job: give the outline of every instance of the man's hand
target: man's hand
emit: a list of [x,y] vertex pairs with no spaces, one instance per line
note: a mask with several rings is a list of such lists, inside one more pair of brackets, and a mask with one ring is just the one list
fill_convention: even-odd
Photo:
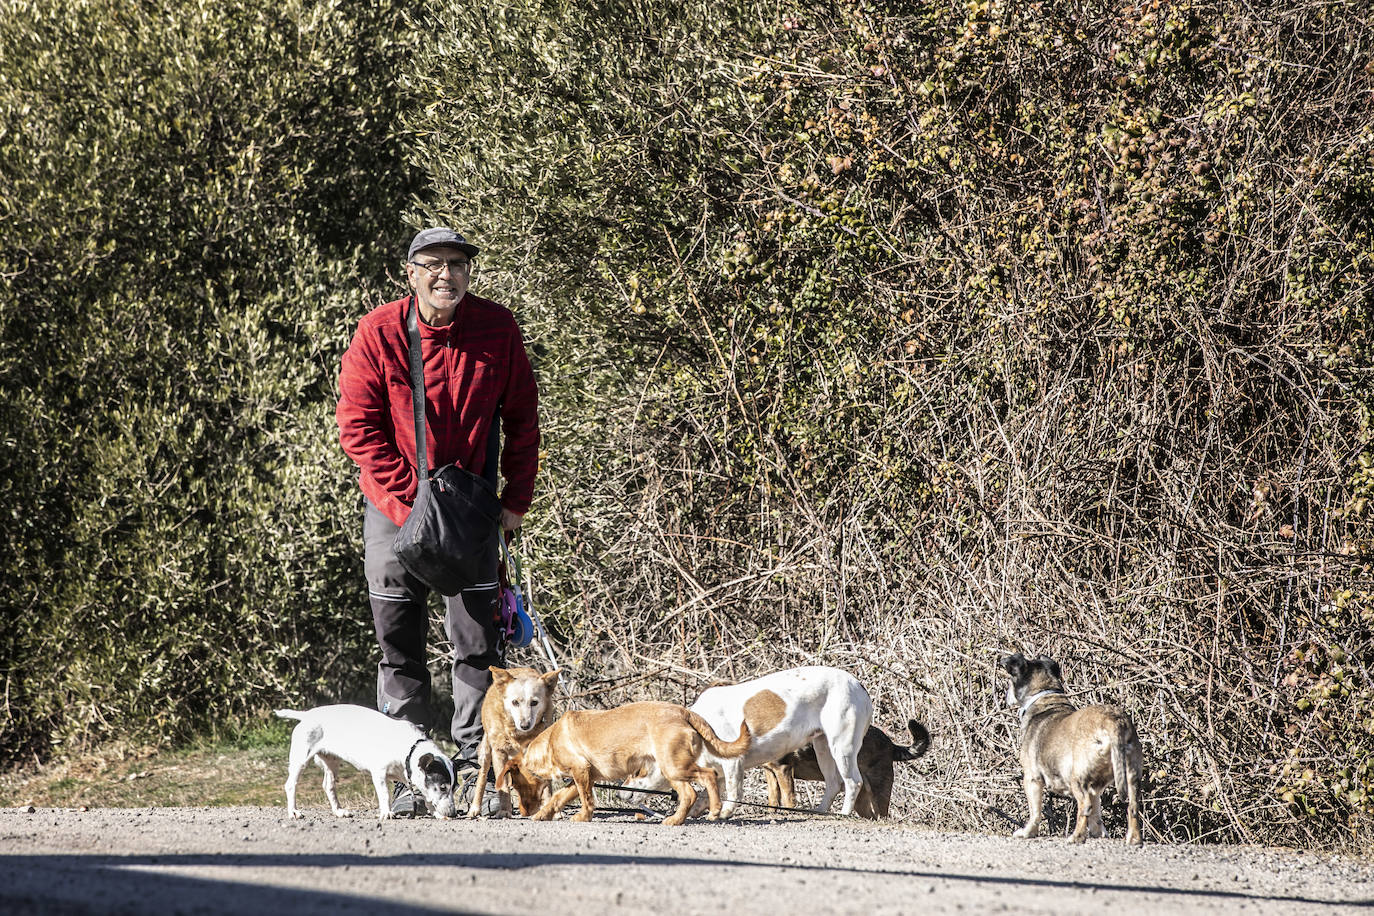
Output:
[[500,519],[502,530],[508,532],[517,530],[521,526],[523,518],[523,514],[517,514],[503,507],[501,511],[501,519]]

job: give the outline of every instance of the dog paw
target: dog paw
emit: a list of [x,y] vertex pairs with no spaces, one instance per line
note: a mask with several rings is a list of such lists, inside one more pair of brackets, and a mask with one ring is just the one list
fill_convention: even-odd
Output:
[[288,813],[288,818],[293,819],[303,819],[304,817],[303,813],[297,810],[289,810]]
[[1032,838],[1035,834],[1031,832],[1026,828],[1023,827],[1015,831],[1012,835],[1015,838],[1025,839]]
[[334,810],[334,815],[339,818],[350,818],[354,816],[354,812],[349,809],[341,809]]

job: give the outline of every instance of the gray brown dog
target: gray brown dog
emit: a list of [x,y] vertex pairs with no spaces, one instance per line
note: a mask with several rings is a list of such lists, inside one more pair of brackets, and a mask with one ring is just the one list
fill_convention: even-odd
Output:
[[1019,708],[1022,732],[1019,755],[1030,812],[1026,825],[1013,834],[1017,837],[1035,837],[1040,829],[1045,791],[1071,795],[1077,803],[1077,822],[1071,841],[1082,844],[1088,836],[1104,836],[1101,814],[1101,794],[1110,787],[1127,800],[1127,844],[1140,845],[1142,841],[1139,819],[1139,791],[1142,767],[1141,744],[1132,721],[1124,710],[1110,706],[1075,707],[1065,694],[1060,665],[1044,655],[1029,660],[1019,653],[1001,659],[1001,666],[1012,679],[1007,693],[1008,704]]
[[[915,760],[929,749],[931,738],[925,726],[913,719],[907,722],[913,743],[909,746],[898,745],[878,727],[870,726],[864,736],[858,756],[858,765],[864,782],[855,804],[855,813],[869,819],[888,818],[894,777],[893,766],[895,762]],[[824,780],[812,746],[808,745],[764,766],[770,805],[795,808],[795,780]]]

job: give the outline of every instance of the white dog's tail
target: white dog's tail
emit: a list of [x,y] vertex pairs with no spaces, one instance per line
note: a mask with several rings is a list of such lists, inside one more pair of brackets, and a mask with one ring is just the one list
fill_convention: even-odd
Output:
[[299,711],[288,709],[278,709],[274,711],[276,716],[286,719],[301,720],[305,717],[306,713]]

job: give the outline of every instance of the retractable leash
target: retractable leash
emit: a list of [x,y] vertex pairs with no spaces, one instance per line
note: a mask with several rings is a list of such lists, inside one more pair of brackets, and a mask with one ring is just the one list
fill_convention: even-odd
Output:
[[508,546],[506,538],[502,535],[498,537],[511,582],[510,588],[502,586],[501,605],[502,622],[507,644],[522,647],[529,645],[537,635],[540,648],[549,662],[550,670],[559,668],[554,652],[539,618],[529,600],[529,589],[528,578]]

